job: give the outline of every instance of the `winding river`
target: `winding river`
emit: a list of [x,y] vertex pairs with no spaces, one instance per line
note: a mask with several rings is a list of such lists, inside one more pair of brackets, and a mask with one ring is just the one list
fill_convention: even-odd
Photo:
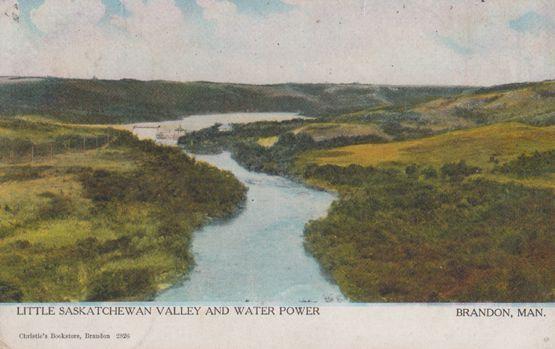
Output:
[[[337,302],[345,301],[338,287],[325,278],[314,258],[307,253],[303,246],[303,227],[310,220],[324,216],[334,197],[329,193],[315,190],[281,177],[252,172],[240,167],[227,152],[216,155],[193,155],[198,159],[231,172],[248,187],[246,207],[235,217],[224,222],[210,224],[194,234],[192,249],[196,264],[184,281],[160,294],[155,300],[160,301],[285,302]],[[239,122],[265,120],[281,120],[299,117],[294,114],[255,113],[249,114],[235,114]],[[205,121],[207,127],[216,122],[224,123],[231,122],[229,114],[213,115]],[[188,117],[175,123],[187,129]]]

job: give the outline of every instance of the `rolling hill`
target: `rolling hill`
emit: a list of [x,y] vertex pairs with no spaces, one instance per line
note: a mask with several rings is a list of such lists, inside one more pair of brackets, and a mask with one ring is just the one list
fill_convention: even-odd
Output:
[[397,140],[416,138],[453,130],[469,128],[503,122],[515,121],[532,125],[543,126],[555,124],[555,80],[548,81],[503,85],[467,90],[455,95],[443,97],[406,107],[402,104],[388,107],[367,109],[335,116],[327,117],[325,121],[373,124]]
[[109,300],[143,300],[152,298],[156,292],[173,284],[194,264],[190,244],[193,232],[211,219],[225,218],[236,212],[244,200],[246,188],[230,174],[195,160],[175,148],[157,146],[147,141],[141,141],[127,132],[104,127],[91,127],[15,118],[0,118],[0,265],[0,302],[104,301]]
[[307,163],[315,163],[319,165],[330,164],[344,166],[352,164],[365,166],[388,165],[400,165],[405,166],[412,163],[437,166],[447,162],[464,160],[473,165],[483,167],[492,167],[493,163],[489,160],[493,157],[499,161],[506,161],[514,158],[524,152],[542,151],[555,148],[555,126],[539,127],[513,122],[508,123],[501,123],[469,129],[454,131],[430,137],[406,141],[377,144],[362,144],[308,152],[301,156],[301,161]]
[[391,138],[374,125],[370,124],[337,123],[328,122],[326,123],[314,123],[303,126],[293,131],[296,134],[305,134],[310,136],[315,141],[324,141],[342,137],[359,137],[363,136],[374,135],[389,140]]
[[434,123],[450,120],[451,123],[463,126],[488,124],[506,121],[517,121],[539,125],[555,124],[555,81],[544,81],[546,82],[504,85],[494,87],[479,89],[475,91],[445,98],[439,98],[416,107],[414,111],[422,115],[424,119]]
[[121,80],[80,80],[76,79],[0,77],[0,114],[6,115],[29,114],[45,115],[66,122],[103,124],[166,120],[197,113],[252,111],[283,111],[298,112],[308,115],[322,115],[337,114],[371,108],[391,107],[401,104],[410,106],[437,98],[452,96],[472,89],[464,87],[413,87],[352,84],[299,84],[255,85],[201,82],[184,82]]

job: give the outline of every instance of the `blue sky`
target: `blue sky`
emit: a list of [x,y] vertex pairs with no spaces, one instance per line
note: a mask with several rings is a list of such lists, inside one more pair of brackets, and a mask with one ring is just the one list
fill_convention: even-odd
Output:
[[537,0],[506,2],[465,0],[275,0],[0,0],[0,6],[19,5],[21,18],[19,24],[0,16],[0,74],[47,75],[117,78],[236,81],[257,83],[295,81],[365,82],[399,84],[490,84],[515,81],[555,78],[555,6],[553,1]]
[[[250,14],[260,16],[264,16],[268,14],[279,12],[286,12],[294,7],[279,0],[235,0],[234,2],[240,11]],[[178,7],[181,8],[184,14],[191,17],[200,17],[202,10],[196,3],[194,0],[176,0],[175,2]],[[102,0],[107,9],[106,16],[119,15],[126,15],[125,7],[120,0]],[[19,3],[22,9],[22,16],[28,20],[30,10],[39,6],[44,0],[21,0]]]
[[461,55],[470,55],[474,52],[471,48],[463,46],[454,39],[450,37],[440,36],[438,34],[438,39],[441,44],[457,53]]
[[513,20],[509,21],[509,27],[514,30],[524,33],[537,33],[543,31],[547,31],[551,32],[555,31],[555,21],[551,18],[533,11],[530,11],[517,18]]
[[[237,7],[238,11],[247,15],[255,17],[262,17],[276,13],[285,13],[295,7],[278,0],[234,0],[233,2]],[[181,10],[183,15],[196,24],[207,28],[211,28],[211,23],[202,20],[202,8],[197,4],[195,0],[175,0],[176,6]],[[102,23],[104,23],[111,17],[115,15],[125,17],[129,16],[129,12],[121,0],[101,0],[105,6],[106,10]],[[30,18],[30,14],[32,10],[40,6],[44,0],[20,0],[19,4],[21,11],[21,16],[24,23],[32,30],[37,30]],[[40,34],[39,30],[36,34]]]

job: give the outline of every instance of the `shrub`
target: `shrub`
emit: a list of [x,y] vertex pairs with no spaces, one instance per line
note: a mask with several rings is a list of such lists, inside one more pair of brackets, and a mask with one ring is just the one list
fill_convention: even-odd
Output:
[[418,168],[416,164],[411,164],[407,166],[406,166],[405,170],[405,174],[412,177],[417,176],[418,172]]
[[72,213],[72,209],[71,202],[69,198],[62,195],[56,194],[49,192],[45,192],[39,195],[43,197],[49,198],[48,203],[40,208],[39,213],[39,217],[43,219],[51,219],[63,217],[67,216]]
[[516,159],[508,162],[496,168],[495,171],[507,174],[511,174],[520,177],[538,176],[543,174],[555,172],[555,150],[552,150],[544,152],[539,152],[537,151],[530,155],[522,154]]
[[[342,195],[332,206],[326,217],[309,223],[305,229],[306,246],[319,260],[324,269],[335,278],[345,294],[355,301],[460,301],[500,301],[523,302],[552,300],[555,280],[552,276],[554,245],[552,217],[555,211],[555,203],[552,191],[525,187],[514,184],[502,184],[482,179],[462,181],[420,181],[414,177],[389,173],[382,168],[372,169],[354,168],[350,171],[339,166],[326,165],[308,168],[304,175],[332,183],[340,182],[350,186],[338,188]],[[444,165],[444,174],[456,178],[476,170],[463,162]]]
[[437,176],[437,171],[432,167],[428,167],[424,169],[423,168],[422,173],[426,179],[436,178]]
[[78,240],[75,245],[75,249],[76,255],[80,258],[89,258],[93,257],[97,255],[99,251],[99,244],[98,240],[94,237],[86,237],[88,238]]
[[15,248],[20,249],[26,249],[30,247],[31,247],[31,243],[27,240],[16,240],[14,243]]
[[105,170],[93,170],[95,171],[83,173],[81,177],[81,181],[86,191],[87,196],[94,201],[101,202],[107,202],[115,199],[120,200],[124,198],[127,191],[127,188],[131,186],[131,178],[118,173]]
[[440,171],[443,177],[447,177],[453,180],[461,180],[465,177],[469,176],[473,174],[480,173],[481,169],[479,167],[469,166],[463,159],[457,163],[447,163],[442,166]]
[[9,282],[4,280],[0,280],[0,302],[21,302],[23,298],[23,293],[19,287]]
[[131,268],[129,269],[107,270],[99,273],[96,277],[93,278],[89,285],[89,294],[86,300],[93,301],[126,300],[151,298],[156,293],[156,287],[154,278],[154,274],[151,270],[144,268]]

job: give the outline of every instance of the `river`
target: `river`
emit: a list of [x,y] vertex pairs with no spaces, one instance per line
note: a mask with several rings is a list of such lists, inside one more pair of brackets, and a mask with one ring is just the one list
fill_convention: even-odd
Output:
[[[196,158],[231,172],[248,187],[246,206],[237,216],[227,221],[209,224],[193,235],[192,250],[196,264],[191,272],[183,282],[161,293],[155,300],[159,301],[286,302],[337,302],[345,301],[338,287],[329,281],[321,272],[317,261],[305,251],[303,244],[303,228],[308,221],[325,215],[334,197],[329,193],[312,189],[282,177],[248,171],[237,164],[227,152],[216,155],[192,155]],[[231,118],[256,121],[261,120],[281,120],[295,118],[296,114],[244,113]],[[231,116],[224,114],[220,117],[212,114],[205,127],[217,122],[226,124]],[[187,129],[188,123],[186,118],[176,123]]]

